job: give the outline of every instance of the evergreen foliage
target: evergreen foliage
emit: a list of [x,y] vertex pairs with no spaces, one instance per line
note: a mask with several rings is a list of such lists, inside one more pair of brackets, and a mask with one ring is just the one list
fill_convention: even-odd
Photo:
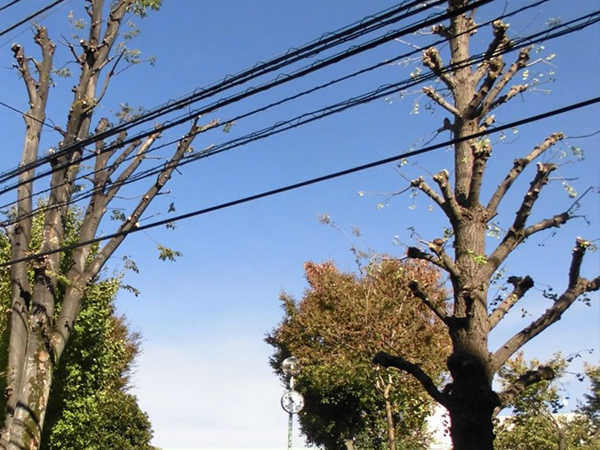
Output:
[[[506,450],[600,450],[599,430],[597,421],[598,413],[598,376],[600,372],[598,367],[586,366],[586,374],[592,385],[591,395],[586,395],[586,400],[575,413],[564,413],[564,395],[560,383],[560,377],[566,373],[568,362],[558,353],[553,360],[545,364],[555,372],[554,380],[544,380],[530,386],[511,403],[512,415],[501,419],[495,428],[496,436],[496,448]],[[539,361],[534,360],[527,362],[520,353],[516,358],[510,361],[499,373],[501,383],[508,386],[525,373],[539,366]],[[583,381],[583,374],[579,379]]]

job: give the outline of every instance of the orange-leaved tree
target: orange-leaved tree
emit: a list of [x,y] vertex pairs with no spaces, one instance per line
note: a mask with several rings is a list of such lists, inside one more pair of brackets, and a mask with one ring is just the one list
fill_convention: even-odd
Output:
[[431,412],[432,403],[408,375],[375,367],[371,363],[372,354],[383,345],[392,351],[402,351],[419,361],[422,367],[438,377],[441,373],[450,343],[442,330],[443,325],[410,291],[409,284],[415,279],[430,296],[436,298],[436,304],[443,309],[445,304],[444,290],[440,288],[439,273],[427,263],[419,262],[408,263],[386,258],[373,260],[360,275],[340,272],[332,263],[305,263],[305,271],[309,286],[302,299],[297,301],[288,295],[282,294],[284,318],[265,340],[275,348],[270,364],[282,378],[281,362],[291,354],[302,362],[303,369],[296,381],[296,387],[306,398],[305,407],[299,417],[301,428],[309,443],[332,450],[357,448],[390,449],[420,446],[429,443],[424,421]]

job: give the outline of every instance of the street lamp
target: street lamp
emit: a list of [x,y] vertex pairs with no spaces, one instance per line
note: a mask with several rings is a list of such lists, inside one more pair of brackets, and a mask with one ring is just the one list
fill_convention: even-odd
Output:
[[282,364],[282,369],[285,375],[289,377],[288,382],[288,390],[282,395],[281,402],[282,408],[289,414],[288,427],[288,450],[292,450],[293,415],[298,413],[304,408],[304,398],[300,393],[294,390],[294,377],[298,375],[301,371],[301,367],[298,359],[292,356],[284,360]]

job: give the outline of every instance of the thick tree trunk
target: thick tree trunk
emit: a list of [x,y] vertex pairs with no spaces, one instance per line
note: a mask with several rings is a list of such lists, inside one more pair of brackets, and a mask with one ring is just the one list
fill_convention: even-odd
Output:
[[493,440],[494,442],[493,424],[490,411],[489,415],[484,408],[469,410],[460,407],[461,411],[450,410],[451,425],[450,430],[453,446],[453,450],[494,450]]
[[[12,305],[10,323],[9,354],[7,372],[7,384],[5,389],[6,401],[6,414],[3,432],[0,437],[0,445],[6,447],[8,435],[5,431],[11,428],[17,410],[19,393],[26,382],[23,367],[28,355],[30,324],[30,309],[33,295],[28,276],[28,268],[26,263],[19,263],[11,266],[11,289]],[[12,46],[17,68],[20,72],[28,92],[30,108],[24,116],[26,127],[25,139],[20,167],[26,168],[37,159],[50,86],[49,77],[44,76],[51,70],[55,47],[48,37],[46,29],[38,26],[34,39],[42,53],[42,60],[35,63],[39,72],[37,81],[31,72],[29,64],[22,47],[16,44]],[[11,233],[12,259],[20,259],[29,254],[32,228],[32,202],[33,184],[30,180],[34,174],[34,169],[23,170],[19,177],[19,187],[17,193],[16,223]]]
[[43,327],[38,327],[30,333],[23,376],[23,385],[15,411],[10,431],[10,435],[7,450],[34,450],[39,448],[41,441],[41,434],[51,385],[53,366],[52,358],[48,348],[48,341]]
[[494,411],[500,404],[498,396],[492,389],[492,380],[489,371],[489,365],[484,359],[488,349],[484,348],[476,348],[472,351],[455,351],[448,360],[448,366],[452,375],[452,384],[447,388],[450,397],[448,406],[451,422],[450,431],[454,450],[493,450],[493,417]]

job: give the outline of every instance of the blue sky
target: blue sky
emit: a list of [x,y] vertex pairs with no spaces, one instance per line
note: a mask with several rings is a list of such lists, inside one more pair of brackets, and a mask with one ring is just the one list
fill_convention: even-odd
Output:
[[[138,298],[123,292],[118,307],[144,336],[144,352],[138,362],[135,391],[155,426],[155,445],[167,448],[273,447],[286,444],[287,417],[278,404],[283,389],[266,362],[271,350],[261,340],[281,319],[278,297],[283,290],[300,298],[304,289],[303,262],[334,259],[343,270],[356,270],[346,237],[317,221],[317,215],[327,213],[345,231],[356,225],[362,232],[359,244],[379,252],[402,256],[403,248],[394,244],[394,238],[408,245],[415,242],[408,228],[413,226],[425,240],[439,237],[446,223],[423,196],[397,195],[386,204],[387,194],[403,189],[407,183],[393,164],[177,223],[177,230],[153,229],[129,237],[108,268],[119,268],[122,255],[132,255],[141,270],[126,280],[142,292]],[[150,108],[188,93],[397,3],[383,0],[224,1],[166,0],[162,10],[143,20],[133,19],[143,32],[133,45],[158,59],[155,66],[131,67],[116,77],[98,114],[112,115],[121,102]],[[180,214],[405,152],[428,141],[445,117],[443,111],[430,111],[416,90],[372,103],[182,168],[146,220],[164,219],[171,202]],[[598,96],[599,33],[597,27],[546,44],[533,54],[542,61],[530,68],[530,77],[557,78],[496,112],[500,124]],[[598,240],[599,194],[590,192],[581,201],[585,218],[573,220],[553,237],[550,232],[530,239],[524,250],[509,260],[507,275],[531,275],[540,286],[564,287],[571,249],[576,235]],[[235,123],[228,135],[219,131],[200,136],[194,145],[197,150],[301,114],[409,77],[417,64],[395,64],[299,101]],[[521,156],[555,130],[575,137],[599,131],[598,105],[520,128],[497,144],[487,180],[491,190],[511,166],[513,158]],[[598,362],[600,310],[597,294],[591,308],[577,302],[558,324],[525,348],[527,356],[545,358],[559,350],[566,354],[593,347],[597,352],[585,357]],[[600,186],[599,137],[568,140],[584,150],[586,160],[556,159],[562,165],[540,200],[533,217],[541,218],[572,205],[561,183],[567,179],[581,195],[588,186]],[[206,116],[203,120],[229,120],[242,112],[410,50],[406,44],[394,42],[322,72]],[[595,1],[551,1],[510,22],[513,37],[541,30],[550,18],[566,21],[593,10]],[[22,110],[27,108],[23,86],[11,66],[10,44],[15,40],[32,50],[31,33],[22,29],[0,38],[0,100]],[[16,113],[3,109],[0,132],[4,139],[2,171],[16,165],[22,141],[22,121]],[[522,303],[528,314],[524,319],[517,310],[491,339],[495,346],[550,305],[534,290]],[[399,170],[410,179],[449,167],[450,153],[445,149],[411,160]],[[71,0],[42,20],[54,39],[73,34],[66,21],[70,9],[79,18],[81,1]],[[47,115],[58,124],[64,124],[72,80],[58,79]],[[38,0],[0,14],[0,23],[7,25],[47,2]],[[176,264],[158,261],[157,242],[184,253]],[[506,3],[510,11],[523,3],[499,1],[480,10],[480,20],[492,19]],[[589,277],[597,276],[600,266],[597,252],[587,257],[582,273]],[[531,178],[530,172],[514,187],[513,209]],[[508,204],[497,217],[501,226],[509,223],[513,213]],[[404,40],[418,46],[427,45],[428,36],[408,36]],[[474,37],[474,49],[485,45],[489,35],[483,32]],[[59,45],[57,64],[67,63],[69,54]],[[185,127],[164,135],[163,143],[184,133]],[[56,134],[45,134],[45,149],[56,144]],[[566,386],[577,395],[582,387],[572,379]],[[416,100],[420,104],[419,114],[410,114]],[[130,189],[131,196],[141,193],[141,186]],[[115,224],[105,223],[106,233]]]

